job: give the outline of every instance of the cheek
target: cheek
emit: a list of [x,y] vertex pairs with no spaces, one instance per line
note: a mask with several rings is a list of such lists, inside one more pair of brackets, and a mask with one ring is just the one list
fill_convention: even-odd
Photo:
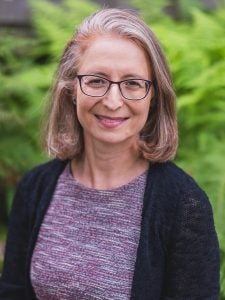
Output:
[[93,118],[92,110],[95,103],[93,103],[92,99],[90,99],[82,93],[81,94],[78,90],[77,94],[76,103],[76,107],[77,117],[82,126],[85,126],[86,123],[86,126],[89,121],[90,123],[92,116]]
[[75,107],[78,120],[82,126],[83,122],[83,120],[85,117],[85,113],[86,109],[85,107],[86,101],[84,101],[83,96],[84,96],[82,92],[80,91],[79,86],[76,90],[75,88],[75,93],[76,107]]
[[148,119],[148,118],[150,107],[151,102],[149,98],[148,102],[142,104],[145,104],[141,107],[139,117],[140,122],[139,122],[141,129],[144,127]]
[[83,109],[87,103],[87,101],[84,101],[85,96],[80,89],[79,85],[78,87],[79,83],[78,82],[74,90],[75,94],[75,95],[77,110],[78,113],[83,110]]
[[143,121],[144,123],[147,118],[149,113],[151,101],[150,97],[149,99],[145,99],[144,101],[140,103],[136,103],[137,113]]
[[84,128],[88,126],[89,122],[87,111],[82,105],[81,107],[79,100],[76,106],[76,113],[78,121],[80,124],[82,128]]

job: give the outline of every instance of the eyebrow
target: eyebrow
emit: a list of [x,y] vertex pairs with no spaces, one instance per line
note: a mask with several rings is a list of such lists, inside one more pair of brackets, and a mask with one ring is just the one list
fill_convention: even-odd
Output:
[[[127,74],[123,76],[122,75],[122,79],[129,79],[133,78],[140,79],[144,79],[143,76],[141,76],[137,74],[133,73],[128,73],[130,74]],[[89,72],[91,73],[86,75],[92,75],[101,76],[107,78],[109,78],[109,75],[103,72]]]

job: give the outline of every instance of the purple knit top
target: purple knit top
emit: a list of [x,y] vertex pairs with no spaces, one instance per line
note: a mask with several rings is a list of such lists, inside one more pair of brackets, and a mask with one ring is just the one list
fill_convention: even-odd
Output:
[[42,223],[31,261],[31,282],[38,299],[45,300],[82,300],[107,299],[126,300],[130,298],[137,248],[140,236],[141,214],[147,171],[129,183],[118,188],[107,190],[98,190],[86,187],[76,181],[72,176],[69,163],[58,180],[53,198]]

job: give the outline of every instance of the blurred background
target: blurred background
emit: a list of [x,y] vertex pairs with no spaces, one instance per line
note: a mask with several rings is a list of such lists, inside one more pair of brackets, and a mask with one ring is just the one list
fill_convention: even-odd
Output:
[[83,18],[100,7],[109,7],[132,8],[138,11],[159,38],[164,49],[170,65],[177,95],[177,106],[179,126],[180,144],[175,162],[193,176],[209,196],[213,208],[216,226],[220,244],[221,256],[221,300],[225,300],[225,0],[129,0],[125,1],[45,0],[0,0],[0,273],[1,273],[8,218],[13,196],[17,182],[25,172],[34,166],[49,159],[42,149],[40,141],[40,129],[43,111],[48,97],[48,92],[57,63],[67,41]]

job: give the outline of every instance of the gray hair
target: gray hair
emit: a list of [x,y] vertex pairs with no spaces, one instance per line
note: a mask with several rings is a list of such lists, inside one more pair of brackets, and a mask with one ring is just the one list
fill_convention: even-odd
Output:
[[47,119],[45,131],[45,146],[50,154],[61,159],[71,159],[82,154],[84,148],[83,139],[83,131],[77,117],[73,102],[74,92],[74,78],[76,77],[80,62],[84,53],[88,46],[96,37],[107,34],[115,34],[133,41],[144,50],[147,55],[152,72],[152,78],[154,90],[154,94],[146,123],[140,134],[139,145],[141,155],[146,159],[153,162],[163,162],[172,159],[175,155],[178,142],[175,97],[170,72],[162,49],[158,40],[153,32],[137,14],[131,11],[118,9],[103,9],[87,17],[81,24],[67,45],[61,58],[56,75],[55,82],[52,89],[52,95],[50,104],[47,115]]

